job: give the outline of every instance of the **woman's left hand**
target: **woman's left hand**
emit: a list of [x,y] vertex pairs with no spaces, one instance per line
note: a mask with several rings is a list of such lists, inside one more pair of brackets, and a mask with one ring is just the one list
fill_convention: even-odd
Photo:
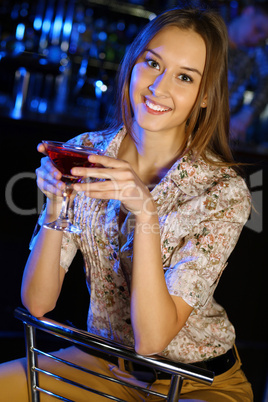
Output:
[[136,215],[141,217],[143,216],[147,218],[156,213],[156,207],[149,190],[145,184],[141,181],[128,162],[110,157],[101,155],[89,155],[89,161],[94,164],[98,164],[98,166],[87,168],[80,167],[74,168],[71,171],[73,175],[78,176],[101,179],[103,180],[89,183],[79,183],[74,185],[74,189],[77,191],[83,191],[87,197],[102,199],[116,199],[121,201],[126,209]]

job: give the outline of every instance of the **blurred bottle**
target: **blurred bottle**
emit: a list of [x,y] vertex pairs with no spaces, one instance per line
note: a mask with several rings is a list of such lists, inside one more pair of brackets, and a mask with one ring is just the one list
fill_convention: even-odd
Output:
[[14,106],[12,110],[11,111],[10,116],[15,119],[20,119],[22,116],[25,103],[27,95],[29,83],[30,74],[29,73],[24,67],[20,67],[16,72],[15,75],[15,79],[13,92],[14,98]]

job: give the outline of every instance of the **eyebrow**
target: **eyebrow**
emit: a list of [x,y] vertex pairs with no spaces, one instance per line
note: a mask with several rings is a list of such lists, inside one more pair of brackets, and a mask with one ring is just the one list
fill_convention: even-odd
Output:
[[[181,68],[188,71],[196,73],[202,77],[202,73],[197,69],[192,67],[182,66],[179,67]],[[148,48],[147,48],[144,50],[153,54],[160,59],[163,60],[161,56],[159,55],[161,54],[159,54],[153,50]]]

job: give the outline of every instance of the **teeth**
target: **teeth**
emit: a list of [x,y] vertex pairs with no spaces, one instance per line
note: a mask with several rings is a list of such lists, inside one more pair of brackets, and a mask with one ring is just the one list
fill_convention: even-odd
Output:
[[148,107],[156,111],[166,111],[170,109],[168,108],[164,108],[161,106],[160,105],[156,105],[147,100],[145,102]]

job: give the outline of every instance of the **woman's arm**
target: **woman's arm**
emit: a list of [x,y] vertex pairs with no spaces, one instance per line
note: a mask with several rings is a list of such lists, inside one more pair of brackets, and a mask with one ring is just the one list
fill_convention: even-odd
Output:
[[[157,228],[157,221],[153,224],[154,215],[137,215],[134,240],[132,304],[133,324],[138,330],[134,331],[138,352],[143,353],[150,353],[150,342],[152,342],[152,353],[161,351],[166,348],[172,339],[182,328],[193,309],[201,309],[212,297],[227,260],[235,246],[250,212],[250,196],[245,184],[240,177],[234,178],[224,178],[198,197],[192,199],[192,205],[188,204],[185,208],[181,208],[177,217],[173,214],[171,220],[174,227],[183,223],[183,219],[191,213],[192,219],[195,223],[183,238],[183,247],[174,245],[172,253],[172,265],[165,273],[165,287],[161,279],[164,275],[162,266],[161,253],[157,255],[155,251],[154,242],[159,244],[158,250],[160,250],[160,238],[154,228]],[[173,315],[168,314],[173,308],[168,296],[165,296],[166,288],[171,295],[181,295],[171,297],[176,307],[177,317],[172,323]],[[171,223],[170,220],[165,222],[168,228]],[[211,209],[211,198],[214,203]],[[147,296],[151,304],[147,304]],[[195,210],[198,211],[194,220]],[[153,230],[153,235],[149,232]],[[151,318],[152,310],[154,314]],[[146,216],[150,223],[146,220]]]
[[[27,309],[35,316],[40,317],[50,311],[55,307],[62,285],[65,273],[64,269],[60,267],[60,254],[62,238],[62,232],[41,228],[39,232],[34,246],[30,254],[24,270],[21,291],[22,302]],[[45,218],[47,222],[52,220],[52,216],[48,213]],[[49,201],[47,207],[49,210]]]
[[135,342],[135,348],[138,353],[146,355],[160,353],[170,342],[185,324],[193,308],[187,304],[181,297],[170,295],[167,289],[162,262],[160,239],[158,217],[156,213],[151,214],[147,211],[143,214],[137,215],[134,236],[133,264],[131,298],[131,319],[134,332]]
[[[46,313],[54,308],[60,292],[65,274],[65,270],[60,265],[60,256],[62,237],[62,232],[46,229],[41,227],[32,250],[27,261],[23,277],[21,292],[22,302],[27,309],[35,316],[42,316]],[[38,187],[47,195],[47,205],[46,209],[45,222],[49,222],[54,220],[58,217],[61,207],[61,195],[64,184],[60,181],[61,175],[59,171],[53,166],[47,158],[43,158],[40,168],[36,170]],[[38,149],[41,153],[44,151],[42,144]]]
[[106,168],[74,168],[71,174],[99,178],[108,180],[90,183],[75,184],[74,188],[78,191],[84,191],[86,195],[93,198],[108,199],[117,199],[121,201],[125,208],[136,216],[134,243],[131,300],[131,319],[135,340],[135,347],[138,353],[145,354],[153,354],[158,353],[164,349],[184,325],[191,312],[192,308],[179,297],[175,297],[169,294],[166,284],[162,264],[158,217],[155,205],[149,190],[135,173],[128,162],[111,158],[105,156],[91,155],[90,161],[104,166]]

